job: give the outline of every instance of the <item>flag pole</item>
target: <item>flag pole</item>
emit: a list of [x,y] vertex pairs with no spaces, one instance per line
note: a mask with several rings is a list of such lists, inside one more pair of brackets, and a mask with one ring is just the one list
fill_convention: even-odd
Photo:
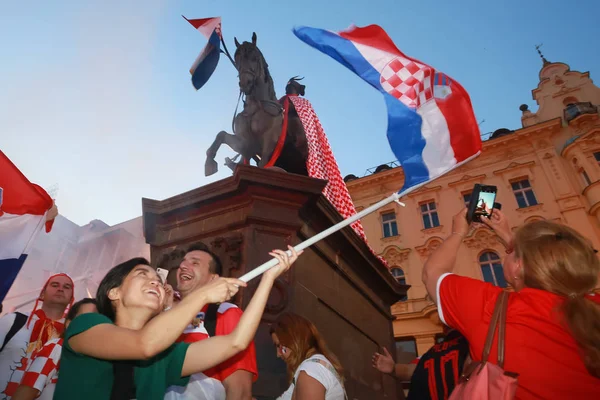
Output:
[[[395,193],[388,197],[345,220],[331,227],[308,239],[293,248],[297,251],[304,250],[312,245],[351,224],[357,221],[361,218],[393,202],[396,202],[402,206],[406,205],[398,200],[399,198],[412,189],[411,187],[410,189],[404,193]],[[247,273],[238,279],[247,282],[263,273],[278,264],[278,259],[272,259],[267,262]],[[288,250],[288,255],[291,253]]]
[[226,44],[223,38],[222,33],[220,36],[220,40],[223,46],[224,50],[225,51],[221,50],[221,52],[225,54],[228,58],[236,70],[237,70],[237,67],[227,48]]
[[[405,207],[405,204],[399,201],[400,198],[439,178],[443,175],[467,163],[477,157],[481,154],[481,150],[464,160],[456,164],[449,169],[431,177],[430,179],[410,187],[402,192],[397,192],[347,219],[325,230],[301,243],[293,248],[297,251],[304,250],[319,241],[355,222],[361,218],[393,202]],[[247,282],[263,273],[278,264],[278,259],[272,259],[240,277],[240,280]],[[291,255],[289,249],[286,254]]]

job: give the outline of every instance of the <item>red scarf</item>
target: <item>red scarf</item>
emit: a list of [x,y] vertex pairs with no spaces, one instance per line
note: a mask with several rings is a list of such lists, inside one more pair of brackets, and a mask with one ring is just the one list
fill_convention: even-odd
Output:
[[[61,336],[64,331],[64,318],[72,305],[74,300],[74,285],[71,277],[64,273],[59,273],[49,277],[42,289],[40,295],[36,301],[34,308],[27,322],[27,327],[29,327],[34,315],[37,317],[32,329],[27,350],[28,355],[38,351],[47,341]],[[73,291],[70,301],[64,312],[63,317],[59,320],[53,320],[47,317],[44,311],[38,307],[42,295],[45,291],[50,281],[57,276],[64,276],[71,280]]]

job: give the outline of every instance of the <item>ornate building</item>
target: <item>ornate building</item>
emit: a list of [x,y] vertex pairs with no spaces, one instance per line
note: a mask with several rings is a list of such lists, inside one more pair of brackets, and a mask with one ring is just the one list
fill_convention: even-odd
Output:
[[[394,305],[392,309],[399,362],[409,362],[414,352],[421,354],[431,347],[442,330],[436,307],[428,297],[421,279],[422,266],[429,255],[451,232],[452,218],[469,199],[474,183],[480,183],[498,186],[497,199],[514,229],[525,222],[541,219],[549,219],[568,224],[592,240],[596,248],[600,248],[600,89],[594,85],[587,72],[572,71],[565,63],[552,63],[542,58],[544,63],[539,75],[539,84],[531,93],[538,106],[537,112],[530,111],[527,105],[520,105],[522,128],[516,130],[498,129],[483,144],[483,151],[480,157],[405,197],[406,208],[394,203],[364,218],[362,222],[371,246],[388,261],[393,276],[411,286],[407,299]],[[454,270],[459,274],[484,280],[500,286],[506,286],[502,272],[502,264],[505,254],[502,246],[488,230],[479,229],[466,236]],[[362,209],[381,200],[403,185],[403,171],[401,166],[380,165],[373,173],[361,178],[350,175],[345,179],[357,209]]]

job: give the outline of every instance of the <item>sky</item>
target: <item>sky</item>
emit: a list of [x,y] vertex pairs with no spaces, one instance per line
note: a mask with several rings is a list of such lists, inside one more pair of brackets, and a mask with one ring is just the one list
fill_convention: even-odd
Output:
[[181,17],[196,18],[222,16],[223,34],[230,50],[234,49],[233,38],[249,41],[253,31],[258,35],[258,45],[269,64],[278,96],[282,96],[288,78],[298,75],[305,76],[306,93],[322,123],[343,175],[364,176],[366,169],[395,160],[386,140],[386,108],[381,94],[332,59],[307,46],[293,35],[292,27],[304,25],[338,31],[352,25],[380,24],[403,52],[430,65],[457,80],[469,93],[483,134],[501,128],[520,128],[520,104],[527,103],[534,112],[537,108],[530,91],[537,86],[541,61],[534,46],[543,42],[542,51],[548,60],[568,63],[573,70],[589,71],[593,80],[600,72],[600,53],[596,48],[600,30],[600,1],[584,0],[570,4],[561,0],[497,1],[385,1],[319,0],[288,1],[64,0],[53,2],[3,0],[0,7],[0,147],[31,181],[55,192],[60,214],[81,225],[98,218],[111,225],[140,216],[142,198],[164,199],[232,175],[222,164],[225,157],[234,154],[224,146],[217,156],[221,171],[211,177],[204,177],[205,152],[219,130],[229,130],[238,95],[237,73],[224,56],[207,85],[197,92],[191,86],[189,69],[207,40]]

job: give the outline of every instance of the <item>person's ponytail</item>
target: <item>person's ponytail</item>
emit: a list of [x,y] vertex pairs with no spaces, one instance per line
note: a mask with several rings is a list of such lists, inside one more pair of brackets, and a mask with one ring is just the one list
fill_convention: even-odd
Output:
[[565,322],[573,337],[576,341],[580,349],[582,358],[589,373],[595,377],[600,378],[600,305],[582,296],[568,297],[562,307]]

